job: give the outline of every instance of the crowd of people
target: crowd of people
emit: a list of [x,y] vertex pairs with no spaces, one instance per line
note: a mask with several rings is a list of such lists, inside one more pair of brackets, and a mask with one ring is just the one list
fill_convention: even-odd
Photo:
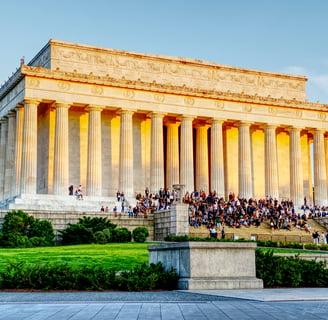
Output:
[[[211,192],[207,195],[204,191],[195,191],[191,193],[187,192],[181,201],[189,205],[189,225],[196,228],[202,226],[206,226],[209,230],[211,236],[216,238],[219,231],[221,233],[221,237],[225,237],[226,227],[237,228],[248,228],[252,226],[259,227],[264,221],[269,223],[271,230],[291,230],[293,227],[311,233],[311,227],[308,223],[308,219],[315,217],[324,217],[328,215],[328,208],[313,206],[309,206],[305,197],[302,208],[302,213],[296,211],[292,200],[285,200],[279,201],[270,197],[263,199],[248,199],[236,197],[234,193],[230,193],[227,201],[222,197],[217,196],[216,192]],[[179,197],[178,191],[162,188],[156,193],[151,193],[147,187],[143,195],[140,193],[136,194],[136,205],[126,207],[126,201],[124,192],[117,191],[116,195],[117,201],[121,203],[120,213],[126,213],[131,217],[145,216],[156,211],[168,210]],[[328,232],[324,235],[318,235],[314,232],[312,232],[314,242],[328,243]],[[76,190],[75,194],[78,199],[83,199],[81,184]],[[110,208],[102,206],[100,211],[106,213],[110,212]],[[112,211],[116,215],[119,209],[115,205]],[[73,190],[70,186],[70,195]]]
[[190,194],[187,192],[183,200],[187,204],[189,204],[189,222],[190,226],[197,228],[203,225],[209,228],[211,235],[213,232],[213,227],[221,231],[223,227],[241,228],[243,227],[248,228],[251,226],[259,227],[264,221],[268,221],[271,229],[274,230],[280,229],[289,230],[294,227],[311,233],[311,227],[307,222],[314,214],[318,214],[316,208],[309,208],[309,211],[304,210],[302,214],[296,211],[294,207],[293,201],[287,200],[279,201],[270,197],[263,199],[248,199],[236,197],[234,193],[230,193],[227,202],[223,198],[217,196],[215,192],[211,192],[207,196],[205,192],[198,192],[196,191]]

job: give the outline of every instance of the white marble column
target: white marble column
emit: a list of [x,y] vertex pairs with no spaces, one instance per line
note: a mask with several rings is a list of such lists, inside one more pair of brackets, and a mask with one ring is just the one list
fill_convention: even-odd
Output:
[[133,124],[132,117],[134,112],[129,110],[120,110],[120,147],[119,170],[119,188],[120,192],[124,192],[126,196],[130,197],[134,196],[134,192],[133,187],[134,183],[133,156]]
[[325,161],[324,144],[324,130],[315,130],[314,133],[313,149],[314,163],[314,188],[315,204],[320,206],[324,206],[328,205],[327,196],[327,190],[326,167]]
[[0,121],[1,126],[1,130],[0,151],[0,200],[3,200],[5,195],[4,193],[5,189],[5,182],[6,184],[5,178],[5,174],[6,154],[7,139],[8,133],[8,119],[7,117],[3,117]]
[[215,191],[219,198],[225,197],[224,167],[223,146],[223,141],[222,126],[223,120],[213,119],[211,125],[211,191]]
[[154,194],[159,192],[160,188],[164,188],[164,161],[163,130],[163,114],[153,112],[151,115],[151,153],[150,172],[151,170],[150,179],[150,191]]
[[278,173],[277,149],[276,134],[276,126],[268,124],[266,124],[264,128],[265,142],[265,193],[267,197],[271,197],[274,199],[279,199]]
[[18,104],[15,109],[16,113],[16,125],[15,152],[14,174],[14,179],[15,183],[13,185],[13,195],[17,195],[20,194],[21,186],[21,178],[22,156],[22,149],[23,133],[24,111],[24,104]]
[[203,191],[207,194],[209,193],[209,174],[208,153],[208,138],[207,131],[209,126],[202,124],[198,124],[196,127],[196,190]]
[[183,116],[181,119],[181,129],[180,135],[181,133],[180,150],[180,184],[185,185],[185,192],[191,193],[195,190],[194,185],[194,172],[193,149],[193,130],[192,125],[193,117]]
[[36,194],[37,190],[37,113],[38,107],[40,100],[26,99],[24,101],[24,121],[23,130],[22,153],[21,183],[21,194]]
[[179,123],[175,121],[173,122],[171,121],[166,124],[167,126],[167,143],[166,166],[166,184],[167,188],[172,189],[173,184],[179,184],[179,134],[178,130],[179,126]]
[[98,197],[102,196],[102,154],[101,125],[101,114],[102,108],[97,106],[89,105],[87,109],[88,111],[88,152],[87,175],[87,184],[86,188],[87,192],[87,196]]
[[68,110],[70,106],[68,104],[60,103],[55,103],[56,112],[55,129],[55,136],[54,159],[54,176],[53,193],[56,195],[68,195],[69,173],[69,148],[68,141],[69,143],[68,120]]
[[300,207],[304,201],[303,182],[302,162],[301,145],[300,134],[301,128],[291,128],[290,131],[290,197],[293,202],[295,207]]
[[252,177],[251,156],[250,131],[250,123],[244,122],[239,123],[238,138],[238,157],[239,179],[239,195],[240,197],[248,199],[253,197],[253,181]]
[[16,116],[16,112],[11,110],[8,114],[8,132],[6,150],[5,176],[4,197],[6,199],[14,195],[12,191],[12,187],[14,183],[14,170],[15,152],[15,148]]

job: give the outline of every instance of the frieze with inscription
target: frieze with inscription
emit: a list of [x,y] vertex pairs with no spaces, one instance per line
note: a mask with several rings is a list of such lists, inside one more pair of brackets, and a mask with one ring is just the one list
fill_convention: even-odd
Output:
[[72,71],[75,69],[81,73],[87,73],[92,72],[98,75],[105,75],[104,73],[114,76],[120,74],[131,80],[144,79],[155,80],[160,83],[181,84],[181,79],[189,87],[199,87],[200,82],[204,88],[220,90],[229,87],[232,92],[236,93],[244,91],[247,94],[257,94],[261,96],[265,96],[268,88],[273,98],[277,98],[283,95],[287,98],[295,98],[299,100],[305,100],[305,79],[301,78],[265,73],[261,75],[257,72],[251,70],[235,68],[212,63],[200,62],[190,59],[182,59],[159,56],[144,55],[115,50],[98,48],[95,50],[89,47],[81,48],[81,46],[77,47],[73,44],[61,46],[61,42],[53,42],[51,52],[52,68],[59,68],[66,71]]

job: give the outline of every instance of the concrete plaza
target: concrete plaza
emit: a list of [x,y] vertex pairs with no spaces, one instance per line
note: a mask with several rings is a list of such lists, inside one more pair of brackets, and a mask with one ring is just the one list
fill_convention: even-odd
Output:
[[236,319],[240,320],[247,319],[295,319],[299,320],[306,319],[328,319],[328,288],[312,289],[305,289],[279,289],[245,290],[189,291],[157,292],[141,292],[137,293],[115,292],[0,292],[0,319],[31,319],[35,320],[50,319],[62,320],[67,319],[105,319],[148,319],[152,320],[159,319],[173,320],[184,319]]

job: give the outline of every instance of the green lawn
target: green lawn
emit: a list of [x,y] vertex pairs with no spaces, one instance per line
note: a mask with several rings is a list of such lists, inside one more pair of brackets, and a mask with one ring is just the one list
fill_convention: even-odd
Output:
[[[61,263],[67,263],[73,266],[81,266],[85,265],[90,266],[97,265],[101,265],[107,268],[113,268],[116,270],[127,270],[131,269],[135,266],[144,263],[148,263],[148,253],[147,246],[155,243],[112,243],[101,245],[96,244],[86,245],[47,247],[35,248],[13,249],[8,249],[0,248],[0,268],[2,271],[9,261],[24,261],[28,263],[56,262]],[[311,251],[288,249],[274,248],[274,253],[328,253],[323,251]],[[262,248],[261,250],[265,251],[270,250],[270,248]]]
[[63,263],[67,263],[74,266],[80,266],[85,265],[89,266],[96,265],[102,265],[107,268],[113,268],[116,270],[127,270],[131,269],[135,266],[144,263],[148,263],[148,253],[147,246],[154,243],[112,243],[108,244],[100,245],[95,244],[87,245],[63,246],[35,248],[13,249],[0,249],[0,269],[3,269],[7,265],[9,260],[23,261],[30,263],[54,262]]

